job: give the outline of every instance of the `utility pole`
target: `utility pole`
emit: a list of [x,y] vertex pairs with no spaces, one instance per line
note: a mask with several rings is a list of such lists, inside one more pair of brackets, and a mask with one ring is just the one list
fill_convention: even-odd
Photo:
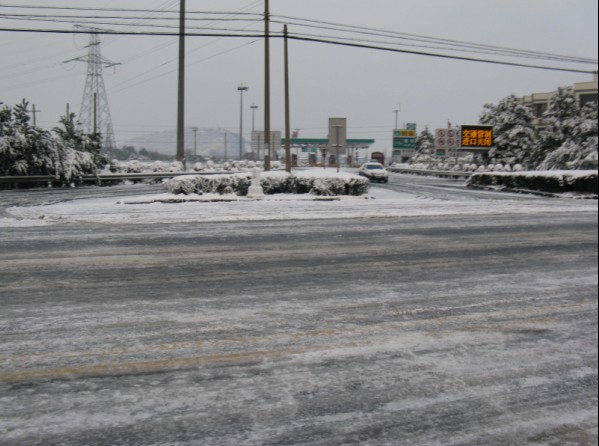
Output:
[[194,134],[194,157],[197,156],[197,135],[198,127],[193,125],[192,130]]
[[285,82],[284,80],[285,90],[285,161],[286,171],[290,173],[291,171],[290,137],[290,118],[289,95],[289,79],[288,56],[288,28],[286,24],[284,26],[284,74]]
[[177,100],[178,104],[177,111],[177,148],[176,155],[177,161],[184,162],[185,155],[184,152],[184,118],[185,106],[184,102],[185,86],[185,0],[180,0],[179,40],[178,69],[178,91]]
[[97,93],[94,92],[93,95],[93,106],[92,104],[93,110],[93,135],[97,135]]
[[36,108],[35,104],[32,104],[32,112],[31,110],[32,115],[33,125],[35,128],[36,124],[36,114],[39,112],[41,112],[41,110],[36,110]]
[[264,143],[265,147],[264,162],[264,171],[270,171],[270,141],[271,137],[270,132],[270,69],[269,46],[269,22],[270,18],[269,9],[269,0],[264,0],[265,10],[264,14],[265,30],[265,74],[264,78],[265,82],[264,101]]

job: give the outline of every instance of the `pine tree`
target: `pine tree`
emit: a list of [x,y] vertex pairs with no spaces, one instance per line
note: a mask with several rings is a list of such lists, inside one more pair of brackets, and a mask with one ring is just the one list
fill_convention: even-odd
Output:
[[[598,165],[597,154],[598,134],[597,117],[597,103],[589,103],[579,110],[578,116],[565,117],[564,123],[554,123],[552,132],[546,133],[547,144],[557,144],[563,138],[561,144],[555,149],[547,153],[539,168],[543,170],[570,169],[597,169]],[[566,123],[567,125],[560,125]]]
[[91,154],[94,163],[99,167],[103,167],[110,162],[108,158],[100,153],[101,149],[101,140],[99,134],[86,135],[81,128],[80,123],[75,120],[75,114],[71,113],[67,116],[61,116],[59,122],[63,125],[64,129],[56,126],[53,130],[58,137],[59,142],[66,147],[74,150]]
[[561,146],[569,139],[573,136],[573,130],[576,120],[579,119],[581,111],[573,91],[570,87],[560,87],[550,101],[549,107],[541,119],[542,128],[539,134],[539,138],[537,147],[533,156],[533,162],[538,165],[542,163],[550,154]]
[[11,109],[7,106],[2,112],[2,135],[0,143],[0,171],[5,175],[52,175],[54,168],[59,160],[58,154],[51,139],[49,132],[31,125],[28,110],[28,102],[24,100]]
[[416,154],[424,154],[431,155],[434,150],[434,138],[433,134],[429,130],[427,125],[425,128],[418,136],[416,140]]
[[0,175],[53,175],[60,184],[68,184],[86,174],[91,174],[107,163],[107,159],[100,154],[100,141],[98,137],[83,134],[74,123],[74,115],[61,118],[64,129],[53,129],[59,137],[53,137],[51,133],[38,127],[31,125],[28,111],[28,102],[25,100],[11,108],[7,106],[0,110]]
[[536,145],[536,138],[533,123],[534,117],[530,108],[522,104],[521,100],[514,95],[510,95],[499,102],[496,106],[492,104],[486,104],[479,120],[481,124],[493,126],[495,147],[490,151],[489,156],[500,162],[511,164],[521,164],[531,158]]

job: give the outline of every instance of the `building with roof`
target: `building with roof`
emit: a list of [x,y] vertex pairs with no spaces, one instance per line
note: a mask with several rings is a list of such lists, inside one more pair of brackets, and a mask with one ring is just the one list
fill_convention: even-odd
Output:
[[[584,106],[586,103],[593,102],[598,103],[598,75],[596,70],[593,75],[593,80],[589,82],[583,82],[575,83],[571,86],[580,106]],[[548,109],[550,104],[551,99],[556,93],[556,91],[549,92],[533,93],[522,98],[524,104],[530,106],[537,121],[539,120]]]

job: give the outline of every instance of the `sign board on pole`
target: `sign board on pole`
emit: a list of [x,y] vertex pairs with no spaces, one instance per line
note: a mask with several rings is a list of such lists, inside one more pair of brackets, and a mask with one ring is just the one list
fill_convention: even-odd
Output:
[[[251,135],[251,148],[252,152],[257,153],[264,153],[265,144],[264,131],[260,131],[254,130]],[[270,131],[270,143],[271,149],[275,154],[281,147],[281,131]]]
[[398,129],[394,130],[393,135],[393,149],[408,149],[415,150],[417,145],[416,144],[417,137],[416,132],[416,123],[407,123],[405,129]]
[[469,125],[461,125],[461,148],[467,148],[471,147],[480,148],[491,148],[493,145],[493,126]]
[[347,126],[347,122],[346,118],[329,118],[329,130],[328,137],[329,145],[328,149],[332,151],[331,153],[335,154],[337,150],[341,153],[345,153],[346,144]]
[[442,149],[449,148],[456,148],[460,147],[460,131],[456,129],[448,128],[435,129],[435,147]]

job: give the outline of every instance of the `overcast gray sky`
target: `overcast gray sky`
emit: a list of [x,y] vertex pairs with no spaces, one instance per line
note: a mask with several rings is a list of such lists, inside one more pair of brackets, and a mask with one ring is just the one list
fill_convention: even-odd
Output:
[[[300,137],[326,138],[328,117],[347,117],[349,138],[375,138],[375,148],[389,149],[397,108],[399,123],[417,122],[419,132],[427,124],[431,130],[453,124],[477,123],[484,103],[495,103],[510,94],[523,95],[592,80],[591,74],[499,65],[302,41],[290,40],[291,129],[300,129]],[[278,35],[287,22],[291,35],[325,36],[325,40],[348,38],[357,43],[439,54],[590,71],[598,69],[596,63],[508,57],[502,55],[442,49],[439,42],[399,39],[396,34],[373,35],[376,30],[597,60],[597,5],[595,0],[368,0],[270,0],[271,31]],[[176,127],[177,57],[177,36],[101,36],[103,57],[122,64],[116,69],[105,69],[104,77],[118,147],[132,137]],[[255,115],[256,129],[263,129],[264,42],[260,37],[191,37],[186,38],[186,126],[219,127],[238,132],[240,97],[237,87],[242,83],[250,88],[244,95],[244,136],[248,138],[252,123],[251,104],[259,106]],[[38,108],[37,124],[48,129],[54,127],[69,102],[71,111],[79,112],[86,75],[86,63],[62,62],[86,54],[87,35],[0,32],[0,101],[13,106],[24,97]],[[0,2],[0,28],[45,28],[73,30],[73,24],[91,19],[70,19],[65,22],[9,19],[5,14],[52,15],[66,15],[118,17],[94,20],[107,29],[157,32],[176,31],[179,0],[11,0]],[[265,2],[252,0],[187,0],[188,26],[206,26],[258,35],[264,29],[260,19]],[[278,38],[271,40],[271,129],[284,131],[283,72],[283,40]],[[54,6],[78,8],[112,8],[116,11],[26,8],[22,6]],[[125,12],[129,9],[173,11],[169,13]],[[220,21],[198,22],[190,19],[206,16]],[[341,32],[341,25],[351,25],[351,32]],[[200,11],[221,14],[195,14]],[[167,24],[175,28],[156,28]]]

